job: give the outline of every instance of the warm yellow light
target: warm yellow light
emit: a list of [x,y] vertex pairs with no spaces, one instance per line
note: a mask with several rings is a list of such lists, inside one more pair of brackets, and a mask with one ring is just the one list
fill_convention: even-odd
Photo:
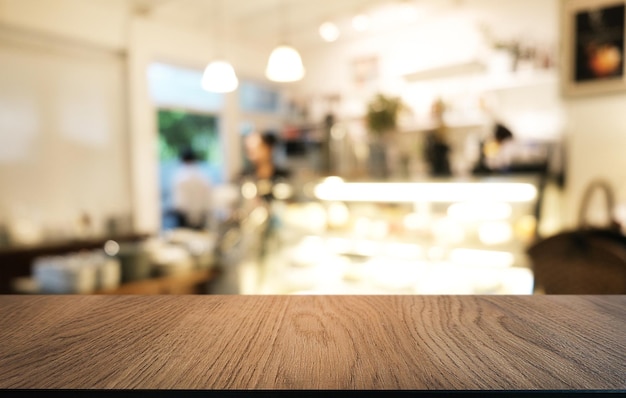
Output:
[[418,202],[462,202],[466,201],[477,202],[486,200],[498,202],[528,202],[536,199],[537,191],[533,184],[523,183],[379,183],[340,183],[335,181],[331,183],[324,182],[316,186],[314,193],[317,198],[324,201],[375,202],[396,203],[401,202],[405,203]]
[[336,237],[328,238],[326,241],[328,248],[332,251],[339,254],[344,254],[348,253],[352,250],[353,244],[352,240]]
[[386,256],[398,258],[409,259],[415,259],[419,258],[423,255],[422,248],[416,244],[408,243],[394,242],[390,242],[385,245],[384,253]]
[[506,203],[480,202],[471,203],[465,202],[452,204],[448,209],[447,213],[450,218],[459,221],[487,221],[508,219],[512,213],[512,209],[510,204]]
[[341,177],[335,176],[330,176],[328,177],[327,177],[323,180],[325,184],[339,184],[344,183],[344,181]]
[[403,224],[406,229],[410,231],[414,231],[418,230],[422,228],[428,227],[429,223],[428,217],[417,213],[408,213],[403,219]]
[[381,245],[378,241],[359,240],[355,242],[354,249],[354,253],[358,255],[367,256],[375,256],[381,253]]
[[369,233],[371,228],[372,222],[369,218],[364,217],[360,217],[355,220],[354,224],[353,231],[354,236],[359,237],[364,237],[368,236]]
[[369,238],[380,240],[386,238],[389,234],[389,226],[387,222],[380,220],[371,223],[368,234]]
[[246,199],[250,200],[256,197],[258,191],[256,186],[254,183],[250,182],[246,182],[242,185],[241,190],[242,196]]
[[513,254],[506,252],[469,249],[463,249],[459,248],[457,249],[453,249],[450,254],[450,261],[458,265],[475,266],[498,267],[513,267],[515,260]]
[[266,69],[266,76],[269,80],[277,82],[292,82],[300,80],[304,77],[305,72],[301,57],[297,50],[290,46],[282,45],[275,48],[270,55]]
[[350,216],[349,210],[345,204],[341,202],[335,202],[329,204],[328,209],[328,222],[329,226],[336,228],[344,226],[348,223]]
[[456,222],[448,218],[442,218],[442,219],[435,221],[432,228],[436,241],[441,244],[459,244],[465,240],[465,232],[463,228]]
[[513,230],[510,224],[505,222],[499,221],[493,222],[486,222],[481,224],[478,230],[479,238],[482,243],[488,245],[493,245],[506,243],[512,240],[513,234]]

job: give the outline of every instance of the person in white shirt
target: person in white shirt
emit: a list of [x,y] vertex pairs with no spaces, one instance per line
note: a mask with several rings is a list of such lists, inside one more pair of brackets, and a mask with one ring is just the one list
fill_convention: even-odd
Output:
[[187,228],[200,229],[204,228],[209,214],[211,201],[210,192],[210,182],[197,165],[197,158],[191,149],[186,149],[181,154],[181,159],[182,163],[180,168],[174,176],[173,203],[176,214],[179,221],[179,227]]

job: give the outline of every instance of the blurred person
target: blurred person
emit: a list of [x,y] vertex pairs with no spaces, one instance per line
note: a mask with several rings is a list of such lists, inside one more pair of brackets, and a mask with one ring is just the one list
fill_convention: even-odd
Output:
[[511,167],[515,153],[515,143],[513,134],[509,129],[500,123],[496,123],[494,128],[493,135],[485,144],[483,149],[484,155],[484,160],[488,169],[495,171],[504,171]]
[[446,128],[443,116],[445,110],[443,101],[438,100],[433,103],[432,110],[432,115],[436,124],[435,129],[427,132],[425,139],[424,152],[424,156],[430,167],[430,175],[439,177],[451,175],[450,160],[449,162],[450,147],[447,142],[446,135]]
[[246,137],[245,142],[245,152],[251,166],[244,170],[242,174],[244,179],[251,179],[256,183],[259,196],[268,201],[273,200],[272,189],[274,184],[282,179],[289,178],[289,172],[285,169],[278,167],[274,160],[274,150],[278,143],[277,135],[268,131],[261,134],[255,132]]
[[197,157],[191,148],[185,148],[180,155],[181,165],[174,177],[173,192],[173,200],[174,212],[178,220],[178,226],[184,228],[201,229],[205,227],[210,208],[210,198],[211,186],[209,180],[202,172],[197,164]]

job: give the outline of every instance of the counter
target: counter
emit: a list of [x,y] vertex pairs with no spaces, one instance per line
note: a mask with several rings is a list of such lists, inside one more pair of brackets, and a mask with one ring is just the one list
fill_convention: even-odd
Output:
[[107,240],[113,240],[120,243],[125,242],[136,242],[147,238],[146,234],[130,234],[128,235],[114,236],[80,240],[81,239],[61,242],[49,242],[31,246],[4,247],[0,248],[0,294],[7,294],[16,293],[11,284],[15,278],[21,277],[25,277],[31,274],[33,260],[39,256],[59,255],[86,250],[101,249]]
[[0,388],[197,389],[345,389],[577,389],[626,390],[626,296],[152,296],[1,296],[0,301]]

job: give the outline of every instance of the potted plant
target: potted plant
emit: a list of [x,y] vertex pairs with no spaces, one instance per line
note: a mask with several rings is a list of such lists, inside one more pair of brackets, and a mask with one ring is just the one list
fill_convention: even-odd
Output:
[[397,116],[402,107],[401,99],[393,97],[388,97],[382,94],[377,94],[372,101],[368,104],[367,117],[367,126],[370,131],[378,136],[382,136],[384,134],[395,130],[397,126]]

